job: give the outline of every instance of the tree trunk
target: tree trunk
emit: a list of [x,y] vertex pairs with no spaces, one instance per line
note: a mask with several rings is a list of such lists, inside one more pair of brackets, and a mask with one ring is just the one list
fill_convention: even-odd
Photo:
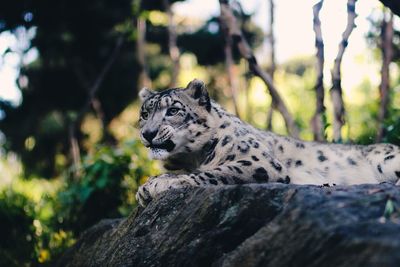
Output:
[[221,30],[224,36],[225,42],[224,50],[225,58],[225,66],[229,84],[231,90],[231,94],[234,106],[235,112],[235,114],[239,117],[240,113],[239,112],[237,101],[238,91],[238,82],[236,78],[235,71],[232,49],[232,40],[228,30],[225,24],[221,23],[220,24]]
[[176,87],[177,85],[177,81],[180,69],[180,65],[179,60],[180,54],[179,49],[177,45],[177,39],[176,26],[173,19],[173,14],[169,0],[163,0],[163,4],[168,17],[168,40],[169,54],[171,59],[173,63],[173,67],[170,87]]
[[391,12],[384,11],[384,16],[381,27],[381,44],[380,46],[382,54],[381,80],[381,82],[379,89],[380,93],[380,106],[378,116],[378,130],[376,138],[376,142],[381,142],[385,134],[384,121],[387,115],[389,101],[390,79],[389,66],[392,60],[393,56],[393,35],[394,31],[393,26],[393,13]]
[[76,132],[74,124],[76,122],[70,122],[70,124],[68,130],[69,139],[70,147],[70,155],[72,162],[72,167],[73,177],[76,181],[81,175],[81,158],[80,149],[78,141],[76,137]]
[[[269,31],[267,39],[269,43],[269,60],[270,64],[269,69],[269,73],[271,77],[272,81],[274,81],[274,74],[276,69],[275,50],[275,45],[274,24],[274,0],[269,0]],[[274,101],[271,101],[271,106],[270,106],[267,114],[266,129],[270,131],[272,130],[272,123],[273,113],[275,106],[275,105]]]
[[299,137],[299,130],[294,120],[282,99],[279,94],[269,74],[264,71],[258,64],[256,59],[250,47],[247,42],[244,38],[241,30],[238,25],[235,17],[227,1],[225,0],[219,0],[220,4],[221,12],[220,19],[221,17],[221,23],[225,24],[229,31],[229,35],[231,36],[232,40],[237,47],[242,57],[247,60],[251,72],[262,79],[266,85],[273,100],[276,104],[279,111],[282,115],[289,133],[290,134],[295,137]]
[[347,7],[347,11],[348,15],[346,28],[342,35],[342,40],[339,45],[338,53],[336,57],[334,62],[334,66],[331,73],[332,75],[332,87],[330,93],[333,105],[334,112],[333,123],[333,140],[336,142],[341,142],[342,140],[341,130],[345,122],[345,111],[343,99],[342,94],[341,79],[341,75],[340,71],[342,59],[346,48],[348,44],[348,40],[351,33],[353,29],[356,26],[354,22],[356,17],[355,9],[357,0],[348,0]]
[[137,56],[139,63],[141,67],[141,71],[139,75],[139,86],[140,88],[145,87],[151,88],[151,81],[148,75],[147,65],[146,60],[145,54],[146,41],[145,37],[146,31],[146,23],[145,19],[139,16],[137,19],[137,40],[136,44],[137,52]]
[[313,16],[314,14],[313,23],[313,27],[315,34],[315,44],[317,51],[316,55],[317,61],[317,79],[315,87],[316,97],[316,108],[315,113],[311,121],[312,131],[313,129],[314,140],[319,141],[325,141],[325,120],[324,91],[324,86],[323,81],[324,77],[323,73],[324,67],[324,45],[321,28],[321,22],[319,17],[320,11],[323,5],[324,0],[322,0],[313,6]]

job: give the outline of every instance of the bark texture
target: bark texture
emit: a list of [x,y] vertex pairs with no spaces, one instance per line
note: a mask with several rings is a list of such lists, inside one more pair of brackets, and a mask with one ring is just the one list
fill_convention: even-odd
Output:
[[354,28],[356,27],[355,22],[356,14],[355,9],[357,0],[348,0],[347,5],[347,23],[346,28],[342,35],[342,39],[340,43],[337,55],[335,59],[333,68],[331,72],[332,76],[332,87],[330,90],[330,94],[333,106],[333,140],[336,142],[342,142],[342,137],[341,130],[345,122],[345,110],[342,93],[341,80],[341,73],[340,71],[342,59],[346,48],[348,44],[348,40]]
[[[269,32],[267,38],[269,46],[269,61],[270,65],[268,71],[271,77],[271,79],[274,83],[274,76],[276,68],[275,49],[275,44],[274,23],[274,17],[275,9],[274,0],[269,0],[269,24],[268,22]],[[266,130],[271,131],[272,129],[272,125],[273,111],[275,106],[276,106],[274,102],[271,102],[271,105],[268,111],[267,116],[266,126]]]
[[314,140],[319,141],[325,141],[325,115],[324,96],[325,96],[323,79],[325,78],[323,73],[324,69],[324,44],[322,34],[321,26],[321,22],[319,16],[324,1],[322,0],[313,6],[313,29],[315,33],[315,44],[317,51],[316,55],[317,61],[317,79],[315,87],[316,97],[316,110],[311,122],[312,130],[313,130]]
[[138,61],[141,67],[141,70],[139,76],[139,87],[141,88],[146,87],[151,88],[151,79],[149,78],[146,57],[146,37],[145,39],[146,33],[146,20],[142,17],[138,17],[137,20],[137,40],[136,44]]
[[224,36],[225,42],[224,48],[225,62],[225,66],[229,84],[232,98],[235,111],[235,114],[240,118],[240,114],[238,106],[238,87],[237,74],[235,70],[235,63],[233,58],[232,43],[232,39],[230,35],[229,36],[229,31],[227,27],[227,25],[222,22],[220,24],[221,30]]
[[389,184],[336,187],[302,186],[278,184],[245,185],[174,190],[168,192],[152,202],[143,210],[139,210],[126,219],[120,220],[106,220],[87,230],[76,244],[59,259],[56,266],[242,266],[350,266],[400,266],[400,220],[399,216],[400,196],[400,188]]

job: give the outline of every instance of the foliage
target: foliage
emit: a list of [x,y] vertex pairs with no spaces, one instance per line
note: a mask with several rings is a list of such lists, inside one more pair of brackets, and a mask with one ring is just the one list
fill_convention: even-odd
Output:
[[394,108],[389,110],[390,113],[388,117],[384,122],[384,126],[386,134],[383,140],[385,142],[387,142],[395,144],[400,145],[400,120],[397,118],[400,118],[400,109],[396,109]]
[[383,216],[386,218],[390,218],[390,217],[395,211],[395,207],[393,202],[392,199],[388,198],[388,200],[386,202]]
[[65,186],[60,192],[58,196],[59,203],[57,208],[60,223],[58,227],[65,229],[71,230],[75,233],[79,233],[103,218],[113,218],[128,215],[136,205],[135,194],[138,185],[142,182],[149,176],[157,174],[157,166],[155,162],[149,160],[143,147],[138,140],[134,140],[124,143],[116,148],[103,145],[99,145],[93,154],[86,157],[83,162],[81,172],[81,177],[73,181],[71,174],[67,179]]
[[[163,0],[153,0],[151,1],[140,1],[140,9],[143,10],[157,10],[164,11],[165,9],[163,4]],[[170,4],[177,2],[183,1],[185,0],[168,0]]]
[[[36,33],[28,46],[37,49],[39,56],[33,63],[22,67],[21,74],[28,82],[20,84],[23,101],[19,107],[1,107],[6,116],[0,123],[0,128],[6,137],[6,148],[19,154],[24,162],[24,168],[27,175],[35,175],[50,178],[60,174],[56,166],[56,154],[67,154],[69,147],[68,138],[68,126],[77,119],[88,97],[90,89],[93,85],[111,56],[119,38],[123,36],[124,42],[109,73],[106,74],[96,96],[100,105],[105,126],[125,108],[136,95],[136,82],[139,70],[135,54],[135,40],[129,37],[134,29],[126,26],[132,19],[130,0],[117,1],[93,0],[83,2],[75,0],[49,1],[24,1],[7,1],[0,12],[0,31],[9,30],[16,32],[24,28],[35,29]],[[29,138],[35,142],[35,146],[28,148],[24,145]],[[80,141],[84,136],[79,131],[77,136]],[[7,51],[13,53],[28,51]]]
[[[366,36],[366,40],[371,49],[375,49],[376,58],[380,58],[380,54],[376,51],[381,47],[381,30],[383,18],[385,12],[389,15],[390,11],[385,9],[383,10],[374,10],[371,14],[368,19],[370,23],[369,31]],[[396,28],[394,28],[393,49],[393,61],[400,64],[400,31]]]
[[[199,64],[206,66],[215,65],[224,61],[224,49],[225,41],[219,25],[219,20],[216,16],[208,20],[202,27],[195,31],[182,34],[178,37],[178,44],[183,51],[194,53],[196,56]],[[246,14],[242,14],[243,24],[242,30],[246,39],[253,48],[258,47],[263,42],[263,34],[260,28],[255,25],[250,19],[250,16]],[[233,49],[234,58],[238,61],[240,57],[237,49],[235,46]]]
[[[400,115],[399,102],[400,104],[399,88],[396,84],[398,85],[400,81],[398,76],[398,72],[400,67],[400,32],[395,26],[394,30],[393,43],[393,56],[392,60],[397,66],[397,71],[393,71],[393,65],[391,68],[391,78],[390,82],[391,86],[389,93],[390,93],[390,102],[388,106],[388,115],[384,123],[385,134],[382,142],[388,142],[400,145],[400,122],[398,119]],[[391,12],[385,8],[382,10],[374,10],[369,17],[370,27],[369,31],[366,36],[367,43],[374,53],[375,59],[382,62],[382,54],[381,50],[382,46],[381,34],[384,16],[388,16]],[[374,114],[373,119],[375,120],[377,116],[377,111],[373,110]],[[365,132],[360,138],[361,141],[365,141]],[[374,140],[369,140],[369,144]]]
[[36,192],[38,186],[44,186],[42,181],[38,180],[27,181],[23,179],[14,181],[13,186],[0,190],[0,233],[2,237],[0,241],[0,266],[20,266],[29,263],[47,263],[61,253],[75,242],[76,237],[84,230],[104,218],[112,218],[126,216],[136,207],[135,193],[139,184],[144,182],[148,176],[158,174],[158,166],[155,162],[148,159],[147,152],[138,140],[130,140],[116,147],[99,145],[93,154],[88,155],[82,162],[81,177],[73,181],[70,172],[66,172],[61,182],[54,180],[50,183],[57,183],[51,193],[49,189]]
[[[69,127],[76,122],[78,131],[76,136],[80,145],[86,137],[80,129],[80,118],[91,112],[101,119],[104,126],[103,139],[113,140],[113,136],[107,132],[107,126],[136,96],[138,75],[142,67],[136,62],[136,26],[134,22],[138,15],[146,18],[147,27],[146,38],[149,50],[148,67],[150,78],[155,81],[159,78],[165,82],[155,82],[158,87],[166,87],[169,80],[165,78],[172,66],[168,54],[167,37],[167,25],[152,21],[152,17],[164,17],[162,1],[136,1],[125,0],[116,2],[101,0],[93,0],[82,2],[64,0],[55,2],[48,0],[38,2],[26,0],[7,3],[7,7],[0,11],[0,31],[9,30],[16,32],[24,29],[36,32],[28,42],[26,51],[8,51],[22,54],[35,48],[38,52],[39,56],[32,64],[22,66],[20,84],[23,102],[17,107],[0,102],[0,108],[6,117],[0,121],[0,128],[7,138],[5,148],[18,154],[22,159],[26,176],[38,176],[50,178],[58,176],[71,160],[68,156],[61,166],[56,157],[69,154]],[[213,18],[192,34],[190,27],[183,26],[184,32],[178,35],[178,45],[183,52],[193,52],[197,57],[198,63],[206,65],[223,62],[223,42],[216,18]],[[89,92],[112,55],[118,39],[122,37],[124,42],[109,73],[105,75],[96,95],[98,108],[86,110],[82,109],[88,100]],[[250,16],[246,14],[238,14],[242,17],[244,33],[254,48],[260,45],[263,37],[261,30],[250,21]],[[81,146],[82,153],[88,152]]]
[[0,192],[0,266],[20,266],[24,263],[35,259],[35,241],[36,243],[34,224],[33,226],[34,216],[33,206],[25,196],[11,191]]

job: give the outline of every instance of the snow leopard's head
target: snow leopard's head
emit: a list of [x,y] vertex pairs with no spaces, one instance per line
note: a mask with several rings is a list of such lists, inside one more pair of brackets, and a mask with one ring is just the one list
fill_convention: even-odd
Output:
[[164,160],[178,153],[190,153],[195,152],[203,148],[206,143],[210,141],[211,132],[208,124],[211,108],[211,102],[205,85],[202,81],[195,79],[188,84],[186,88],[177,88],[167,89],[161,92],[157,92],[144,88],[140,91],[139,96],[142,101],[139,124],[140,124],[140,134],[142,143],[150,149],[150,156],[155,159]]

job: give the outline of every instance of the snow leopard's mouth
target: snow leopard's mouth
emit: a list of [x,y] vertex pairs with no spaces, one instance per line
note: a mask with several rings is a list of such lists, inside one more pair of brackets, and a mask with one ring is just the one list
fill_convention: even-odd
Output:
[[174,142],[170,140],[168,140],[160,144],[151,144],[149,147],[152,149],[158,149],[165,150],[169,152],[173,150],[175,147],[176,146]]

